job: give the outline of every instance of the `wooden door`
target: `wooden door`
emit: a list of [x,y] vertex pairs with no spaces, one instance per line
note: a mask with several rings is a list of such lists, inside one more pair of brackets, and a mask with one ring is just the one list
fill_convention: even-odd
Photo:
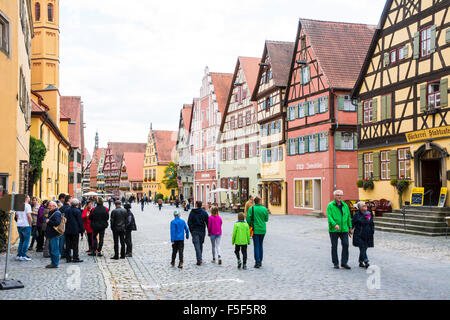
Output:
[[441,185],[441,160],[435,159],[431,160],[421,160],[422,180],[422,185],[424,188],[425,194],[432,189],[432,193],[431,198],[428,194],[424,198],[424,205],[429,205],[436,206],[438,201]]

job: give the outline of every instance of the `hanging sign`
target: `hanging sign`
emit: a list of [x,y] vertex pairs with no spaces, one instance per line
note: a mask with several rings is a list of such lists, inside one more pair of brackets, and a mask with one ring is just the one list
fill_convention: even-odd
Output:
[[444,207],[445,201],[446,201],[447,191],[447,187],[442,187],[440,193],[438,207]]
[[424,190],[424,188],[422,187],[414,187],[416,188],[412,188],[411,194],[411,198],[410,205],[413,206],[423,206]]

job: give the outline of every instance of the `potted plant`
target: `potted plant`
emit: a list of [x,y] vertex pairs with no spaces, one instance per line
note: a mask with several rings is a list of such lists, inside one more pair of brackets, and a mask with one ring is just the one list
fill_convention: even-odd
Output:
[[356,182],[358,188],[362,188],[363,186],[363,184],[364,180],[362,179],[357,180],[357,184]]
[[402,175],[400,178],[401,179],[392,178],[390,184],[395,187],[399,196],[399,206],[401,209],[403,201],[402,200],[402,195],[405,190],[408,189],[409,185],[410,185],[411,181],[407,179]]
[[363,181],[362,187],[364,190],[368,190],[368,189],[372,190],[374,189],[374,185],[373,180],[372,178],[365,178]]

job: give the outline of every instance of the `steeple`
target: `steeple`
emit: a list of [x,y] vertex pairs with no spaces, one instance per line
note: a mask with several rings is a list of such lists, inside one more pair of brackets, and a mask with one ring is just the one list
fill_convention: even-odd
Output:
[[98,149],[99,138],[98,135],[98,130],[96,133],[95,140],[95,144],[94,153],[95,151],[96,150]]

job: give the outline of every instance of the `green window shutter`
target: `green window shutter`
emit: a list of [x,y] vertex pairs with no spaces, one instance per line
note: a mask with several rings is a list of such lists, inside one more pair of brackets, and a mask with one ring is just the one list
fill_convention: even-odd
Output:
[[382,96],[381,99],[381,120],[387,119],[386,118],[386,96]]
[[304,110],[305,116],[309,116],[309,102],[307,101],[305,102],[304,103]]
[[385,67],[389,65],[390,59],[389,53],[384,53],[384,65]]
[[310,82],[311,78],[310,70],[310,66],[308,66],[307,69],[307,82]]
[[328,96],[325,96],[325,103],[324,101],[325,105],[325,110],[324,108],[325,112],[328,111],[329,105],[329,100]]
[[341,132],[337,131],[338,132],[335,132],[334,138],[335,148],[336,150],[340,150],[341,148],[341,144],[342,136]]
[[299,70],[299,77],[300,75],[299,79],[299,83],[302,84],[303,84],[303,68],[302,68],[300,69]]
[[358,178],[359,180],[363,179],[364,164],[363,161],[363,154],[358,154]]
[[372,100],[372,122],[376,122],[378,121],[377,116],[377,111],[378,105],[377,103],[378,99],[376,98]]
[[358,104],[357,117],[358,115],[358,123],[360,126],[363,122],[363,104],[364,103],[360,102]]
[[408,56],[409,52],[409,46],[407,43],[403,48],[403,53],[405,60]]
[[355,131],[353,134],[353,150],[358,150],[358,135]]
[[431,26],[430,35],[431,33],[430,48],[431,53],[433,53],[435,52],[436,44],[436,25],[432,25],[434,26]]
[[304,153],[309,153],[309,136],[303,136],[304,142]]
[[397,154],[397,150],[392,150],[389,152],[390,162],[390,175],[391,179],[399,177],[398,176],[398,171]]
[[448,78],[442,78],[440,82],[440,106],[443,107],[447,107],[448,105]]
[[344,109],[344,95],[339,95],[338,98],[338,109],[339,111],[343,111]]
[[314,137],[315,147],[315,151],[318,152],[319,150],[319,142],[320,134],[315,134]]
[[414,35],[414,39],[413,44],[414,42],[413,54],[413,58],[415,59],[419,58],[420,44],[419,32],[416,32]]
[[380,153],[378,152],[374,152],[373,155],[373,174],[374,180],[380,180]]
[[298,154],[298,152],[299,144],[298,139],[293,140],[295,141],[295,150],[294,155],[297,154]]
[[390,94],[386,96],[386,114],[385,112],[386,119],[392,119],[392,95]]
[[288,139],[287,144],[287,154],[288,156],[291,155],[290,152],[291,139]]
[[329,148],[329,132],[326,132],[325,134],[325,138],[326,140],[325,145],[326,149],[324,150],[328,150]]
[[449,43],[450,41],[450,28],[447,28],[446,31],[446,43]]
[[427,95],[426,85],[425,84],[420,86],[420,111],[422,112],[424,111],[426,107]]
[[319,112],[319,99],[317,98],[318,99],[314,99],[314,106],[315,114],[318,114]]

